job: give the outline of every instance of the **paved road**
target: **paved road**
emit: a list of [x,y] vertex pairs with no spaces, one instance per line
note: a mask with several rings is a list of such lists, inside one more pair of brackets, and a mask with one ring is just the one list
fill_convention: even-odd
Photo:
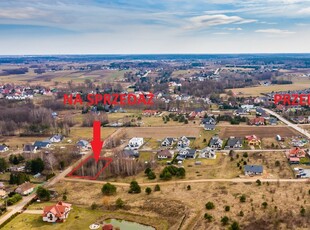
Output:
[[291,122],[287,120],[280,115],[273,111],[269,109],[263,108],[265,111],[272,115],[276,117],[281,121],[286,124],[290,127],[294,129],[304,135],[310,139],[310,133],[306,130],[300,127],[296,124],[294,124]]
[[[171,181],[161,182],[139,183],[140,186],[154,186],[157,184],[161,185],[178,184],[190,184],[195,183],[214,182],[228,182],[239,183],[252,182],[256,182],[257,179],[260,179],[262,183],[263,182],[268,182],[273,183],[278,182],[299,183],[304,183],[309,182],[309,179],[263,179],[254,177],[255,178],[244,178],[224,179],[207,179],[187,180],[181,180]],[[104,184],[108,182],[106,181],[91,180],[83,179],[69,178],[65,178],[62,180],[74,182]],[[129,187],[130,185],[129,183],[119,182],[110,182],[109,180],[109,184],[110,183],[117,186],[122,186]]]

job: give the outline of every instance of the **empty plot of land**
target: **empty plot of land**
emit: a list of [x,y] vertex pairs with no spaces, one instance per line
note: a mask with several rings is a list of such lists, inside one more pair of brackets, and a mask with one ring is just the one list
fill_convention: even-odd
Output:
[[246,127],[242,126],[243,127],[235,126],[229,126],[227,127],[221,127],[220,137],[223,138],[227,138],[231,136],[239,137],[243,137],[247,135],[253,135],[253,134],[259,137],[259,138],[263,138],[276,137],[274,136],[279,135],[282,137],[290,137],[298,135],[302,135],[301,134],[294,130],[288,127],[274,127],[270,126],[266,127],[262,126],[257,127],[255,126],[250,126]]
[[167,137],[178,137],[182,136],[193,137],[197,137],[199,134],[202,128],[198,127],[129,127],[131,128],[126,128],[126,132],[128,137],[137,137],[152,138],[161,139]]

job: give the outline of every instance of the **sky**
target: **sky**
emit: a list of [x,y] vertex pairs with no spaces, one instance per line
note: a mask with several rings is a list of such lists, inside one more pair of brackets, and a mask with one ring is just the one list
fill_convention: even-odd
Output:
[[193,53],[310,53],[310,0],[130,0],[11,0],[0,0],[0,55],[73,54],[155,54],[166,53],[170,54]]

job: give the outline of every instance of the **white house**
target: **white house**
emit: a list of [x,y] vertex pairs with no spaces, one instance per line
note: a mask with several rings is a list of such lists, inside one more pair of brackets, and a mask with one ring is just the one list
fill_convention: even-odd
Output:
[[216,155],[215,150],[209,147],[207,147],[205,148],[200,151],[199,158],[205,158],[212,159],[216,159]]
[[15,192],[25,196],[33,192],[35,187],[35,185],[33,185],[33,184],[29,182],[26,182],[24,183],[19,186],[18,187],[15,191]]
[[49,139],[51,141],[49,142],[56,143],[61,142],[63,138],[63,136],[59,134],[57,134],[53,136]]
[[177,146],[178,145],[179,148],[185,148],[189,146],[190,145],[190,141],[187,137],[183,136],[179,139]]
[[135,137],[131,139],[130,139],[128,144],[128,148],[130,149],[134,149],[134,150],[138,149],[143,145],[144,141],[144,139],[139,137]]
[[71,209],[71,204],[62,202],[61,201],[56,204],[51,206],[48,206],[44,207],[43,214],[43,221],[49,222],[51,223],[60,222],[64,222],[68,217],[69,213]]

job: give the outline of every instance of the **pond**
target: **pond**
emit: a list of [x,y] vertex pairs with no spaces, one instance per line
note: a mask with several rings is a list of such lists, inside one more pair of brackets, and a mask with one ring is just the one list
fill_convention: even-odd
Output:
[[108,219],[103,222],[103,224],[111,224],[115,227],[119,227],[120,229],[121,230],[155,230],[155,228],[150,226],[143,225],[138,223],[124,220],[116,219]]

